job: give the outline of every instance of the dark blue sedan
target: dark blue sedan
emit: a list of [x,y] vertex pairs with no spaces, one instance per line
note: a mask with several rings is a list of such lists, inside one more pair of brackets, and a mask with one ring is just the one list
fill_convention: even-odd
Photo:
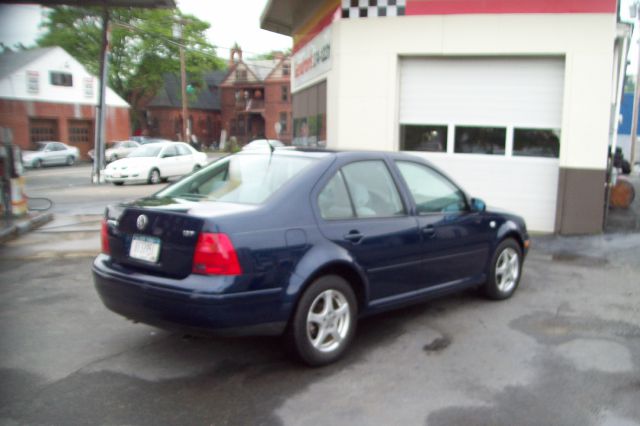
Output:
[[442,172],[418,157],[397,153],[309,151],[282,148],[261,152],[251,151],[225,157],[148,198],[107,208],[102,230],[102,253],[94,260],[93,273],[97,290],[106,307],[128,318],[164,328],[228,334],[284,334],[295,353],[307,364],[322,365],[340,358],[353,339],[359,317],[472,287],[480,287],[493,300],[511,297],[518,285],[530,240],[522,217],[486,211],[483,201],[469,197]]

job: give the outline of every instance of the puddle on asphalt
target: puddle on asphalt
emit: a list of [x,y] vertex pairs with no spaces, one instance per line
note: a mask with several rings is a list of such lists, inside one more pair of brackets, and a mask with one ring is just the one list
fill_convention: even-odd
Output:
[[608,260],[605,258],[588,256],[580,255],[574,253],[568,252],[559,252],[552,254],[551,259],[556,262],[562,262],[573,263],[585,266],[602,266],[608,264]]
[[424,346],[422,349],[428,353],[432,353],[439,352],[450,346],[451,342],[450,338],[446,336],[442,336],[436,338],[432,341]]

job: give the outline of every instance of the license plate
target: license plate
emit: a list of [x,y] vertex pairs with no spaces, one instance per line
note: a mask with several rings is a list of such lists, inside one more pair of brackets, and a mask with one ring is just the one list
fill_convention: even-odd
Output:
[[129,254],[131,258],[142,260],[148,262],[157,263],[160,251],[160,241],[158,238],[140,235],[134,235],[132,241]]

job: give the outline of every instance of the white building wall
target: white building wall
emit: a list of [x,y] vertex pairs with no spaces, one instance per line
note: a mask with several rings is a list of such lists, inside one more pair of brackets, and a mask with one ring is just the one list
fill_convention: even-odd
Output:
[[342,19],[333,24],[332,67],[327,75],[328,87],[328,144],[332,148],[397,150],[399,145],[398,116],[399,57],[404,56],[431,56],[435,55],[468,56],[561,55],[565,57],[565,82],[562,115],[561,149],[559,163],[561,167],[589,169],[604,169],[606,165],[613,47],[616,27],[615,16],[611,14],[539,14],[412,16],[360,19]]
[[[0,97],[7,99],[23,100],[56,103],[96,105],[98,101],[99,80],[87,72],[85,68],[62,48],[55,48],[12,74],[0,80]],[[50,83],[49,71],[57,71],[73,74],[73,87],[55,86]],[[129,107],[128,103],[108,87],[105,95],[107,105],[117,107]],[[38,85],[39,89],[37,93],[29,93],[28,88],[28,71],[38,71]],[[92,89],[89,97],[85,89],[85,79],[92,79]]]

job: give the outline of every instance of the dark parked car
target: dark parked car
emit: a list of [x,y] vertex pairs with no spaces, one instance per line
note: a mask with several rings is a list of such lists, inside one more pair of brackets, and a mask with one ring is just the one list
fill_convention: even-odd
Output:
[[102,252],[92,264],[95,286],[106,307],[126,317],[160,327],[232,334],[284,334],[293,350],[307,364],[320,365],[334,361],[342,355],[354,336],[357,318],[467,288],[480,287],[489,298],[506,299],[516,291],[530,240],[522,217],[487,211],[482,201],[470,198],[440,171],[418,157],[399,153],[311,151],[284,148],[271,151],[244,152],[223,158],[150,197],[108,208],[102,230]]

